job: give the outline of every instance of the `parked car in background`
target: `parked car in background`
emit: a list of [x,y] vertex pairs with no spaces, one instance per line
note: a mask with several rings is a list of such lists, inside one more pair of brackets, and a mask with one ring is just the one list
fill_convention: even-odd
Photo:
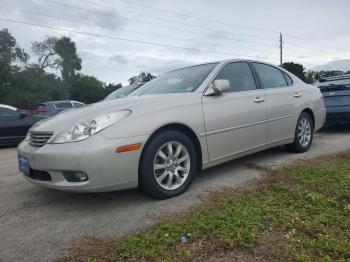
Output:
[[19,165],[25,179],[38,186],[77,192],[99,192],[125,189],[139,186],[144,192],[156,198],[169,198],[180,194],[187,190],[198,171],[239,157],[277,146],[286,144],[289,150],[296,152],[305,152],[311,147],[314,132],[324,125],[325,109],[320,90],[314,86],[306,84],[295,76],[279,67],[266,63],[247,60],[229,60],[198,65],[171,71],[147,83],[125,98],[101,102],[79,109],[60,114],[30,129],[27,139],[18,146]]
[[85,105],[86,104],[77,101],[69,100],[63,100],[61,101],[54,101],[46,102],[38,104],[38,105],[36,109],[32,111],[35,115],[36,114],[44,116],[52,116],[69,109],[80,107]]
[[127,96],[136,90],[144,84],[145,83],[137,83],[139,84],[134,84],[126,86],[124,86],[116,90],[108,95],[103,101],[105,101],[117,99],[122,98]]
[[347,121],[345,122],[350,122],[350,73],[345,75],[335,76],[321,79],[314,84],[320,89],[324,98],[325,105],[327,114],[326,118],[328,122],[342,122]]
[[34,125],[37,122],[45,118],[46,117],[32,115],[21,111],[14,107],[0,104],[0,146],[13,145],[17,144],[22,141],[25,137],[30,127]]

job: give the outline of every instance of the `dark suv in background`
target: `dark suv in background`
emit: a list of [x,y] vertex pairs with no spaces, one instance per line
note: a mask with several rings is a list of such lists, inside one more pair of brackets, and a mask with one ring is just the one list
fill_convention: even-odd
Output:
[[327,112],[326,120],[329,122],[350,122],[350,73],[345,75],[335,76],[321,79],[313,85],[318,86],[324,98],[325,105]]
[[77,101],[69,100],[65,100],[63,101],[54,101],[46,102],[38,104],[37,108],[33,113],[44,116],[52,116],[57,114],[65,110],[66,110],[83,106],[86,104]]

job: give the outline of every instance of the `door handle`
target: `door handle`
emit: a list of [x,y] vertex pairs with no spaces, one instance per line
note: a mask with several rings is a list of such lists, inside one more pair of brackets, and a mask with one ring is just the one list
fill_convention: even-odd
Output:
[[254,99],[256,100],[252,100],[256,103],[259,103],[264,102],[264,98],[259,96],[258,96]]
[[294,95],[295,98],[298,98],[302,96],[303,95],[298,92],[297,91]]

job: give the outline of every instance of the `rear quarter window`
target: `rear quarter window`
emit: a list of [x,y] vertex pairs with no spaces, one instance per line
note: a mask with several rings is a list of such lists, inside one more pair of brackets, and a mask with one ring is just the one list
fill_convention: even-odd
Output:
[[293,84],[293,82],[290,76],[287,74],[283,72],[283,74],[287,82],[287,83],[288,86],[292,86]]
[[284,87],[288,86],[285,78],[282,71],[272,66],[264,64],[258,63],[253,63],[255,69],[265,89],[270,88],[277,88]]

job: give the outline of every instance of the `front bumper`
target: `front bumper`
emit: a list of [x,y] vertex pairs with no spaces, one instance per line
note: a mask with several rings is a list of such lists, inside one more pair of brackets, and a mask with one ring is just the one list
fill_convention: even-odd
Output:
[[[130,144],[141,143],[143,147],[149,136],[140,136],[116,139],[108,139],[99,134],[97,134],[81,142],[58,144],[47,144],[41,147],[35,147],[30,145],[28,141],[24,141],[17,147],[18,154],[28,158],[30,167],[32,169],[48,172],[51,177],[51,181],[43,181],[31,178],[23,174],[26,179],[32,183],[44,187],[76,192],[102,192],[119,190],[137,187],[138,181],[138,169],[142,148],[137,151],[133,151],[122,153],[115,152],[118,147]],[[84,172],[90,178],[85,182],[68,182],[63,175],[63,171],[77,171]]]

